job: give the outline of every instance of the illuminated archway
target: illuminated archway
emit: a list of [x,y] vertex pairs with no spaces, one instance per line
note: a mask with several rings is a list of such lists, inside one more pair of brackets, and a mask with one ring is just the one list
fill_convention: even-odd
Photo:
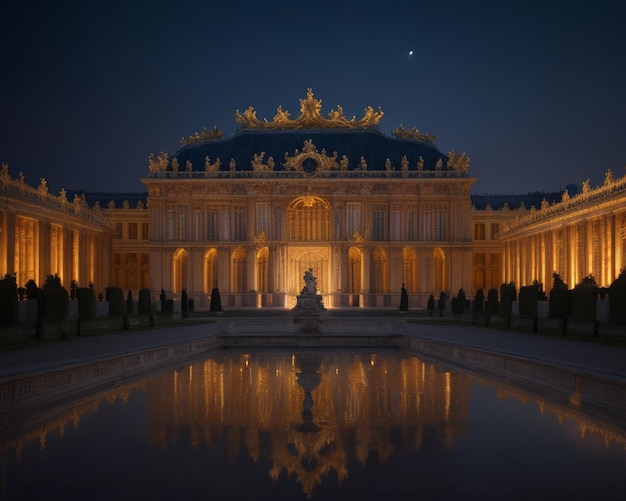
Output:
[[387,254],[385,250],[381,248],[377,248],[372,251],[371,284],[371,293],[384,293],[389,292],[388,261]]
[[417,278],[417,259],[416,252],[412,249],[405,247],[402,252],[403,260],[403,282],[408,292],[417,292],[418,283]]
[[348,254],[349,267],[348,272],[348,293],[357,294],[361,292],[361,275],[362,255],[361,250],[355,247],[350,247]]
[[231,257],[232,265],[232,286],[231,288],[232,292],[242,293],[246,292],[247,277],[246,272],[246,252],[243,248],[239,247],[234,250]]
[[443,250],[439,247],[434,249],[433,253],[434,283],[434,290],[438,292],[446,291],[445,261],[445,254]]
[[217,249],[211,247],[204,255],[204,274],[204,293],[210,293],[214,287],[217,287],[217,262],[218,254]]
[[172,279],[173,292],[177,293],[181,293],[186,287],[187,263],[187,252],[181,248],[175,251],[173,255],[173,268]]
[[269,247],[262,247],[257,253],[256,259],[257,289],[258,293],[264,293],[269,292]]

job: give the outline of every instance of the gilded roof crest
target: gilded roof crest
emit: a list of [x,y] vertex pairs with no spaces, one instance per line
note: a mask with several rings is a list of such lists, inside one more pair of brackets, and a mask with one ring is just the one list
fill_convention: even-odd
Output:
[[426,133],[422,133],[414,127],[411,129],[405,129],[402,124],[400,126],[392,130],[392,134],[396,137],[402,139],[413,139],[417,140],[431,143],[436,140],[437,136]]
[[274,130],[297,129],[358,129],[371,128],[378,125],[383,115],[383,110],[376,111],[370,106],[366,107],[364,116],[360,119],[353,118],[347,119],[344,115],[342,107],[338,106],[336,110],[331,110],[325,118],[321,114],[322,101],[314,98],[312,89],[308,88],[306,99],[300,99],[300,115],[294,119],[290,119],[290,113],[278,106],[276,114],[271,122],[266,119],[261,120],[257,118],[255,109],[251,106],[241,114],[237,109],[235,116],[236,120],[243,129],[257,129]]

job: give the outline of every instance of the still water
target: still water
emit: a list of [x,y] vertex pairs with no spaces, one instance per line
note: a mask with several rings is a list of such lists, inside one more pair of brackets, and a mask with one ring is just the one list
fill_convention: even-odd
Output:
[[443,368],[400,351],[304,351],[243,352],[227,351],[67,405],[37,413],[8,435],[1,435],[1,499],[177,499],[254,500],[343,499],[623,499],[626,486],[626,429],[553,403],[531,393],[459,371]]

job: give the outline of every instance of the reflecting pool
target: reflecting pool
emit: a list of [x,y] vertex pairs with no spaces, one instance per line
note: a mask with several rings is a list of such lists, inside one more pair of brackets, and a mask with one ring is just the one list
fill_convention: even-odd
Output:
[[81,400],[33,412],[30,418],[9,431],[0,432],[2,499],[285,499],[622,499],[626,488],[626,428],[599,417],[590,417],[539,395],[492,380],[437,365],[398,350],[316,350],[240,352],[225,349],[211,356]]

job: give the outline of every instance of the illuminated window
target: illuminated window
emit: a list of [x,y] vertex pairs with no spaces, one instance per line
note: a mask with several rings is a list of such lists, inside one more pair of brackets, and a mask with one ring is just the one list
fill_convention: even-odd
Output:
[[417,292],[417,257],[415,251],[412,249],[405,247],[402,252],[403,264],[403,282],[408,292]]
[[384,293],[389,292],[388,283],[388,262],[386,253],[383,249],[377,248],[373,250],[372,255],[371,292],[374,293]]
[[361,213],[361,202],[348,202],[346,205],[346,238],[349,240],[353,240],[357,235],[361,234],[362,230]]
[[288,209],[289,235],[290,240],[301,241],[325,241],[329,239],[330,223],[330,209],[328,203],[318,197],[308,196],[295,200]]
[[63,228],[60,226],[52,224],[50,227],[50,249],[51,253],[50,257],[51,273],[57,275],[62,278],[63,264]]
[[497,239],[499,234],[499,223],[491,223],[491,239]]
[[357,248],[351,247],[348,254],[349,264],[348,291],[350,293],[357,294],[361,292],[361,251]]
[[128,238],[131,239],[137,239],[138,237],[138,228],[137,223],[131,222],[132,223],[128,223]]
[[221,218],[220,233],[220,241],[230,241],[230,208],[227,206],[222,206],[220,214]]
[[217,259],[218,255],[217,250],[214,248],[206,252],[204,259],[204,290],[206,293],[210,293],[214,287],[217,287],[217,263],[218,263]]
[[391,239],[394,241],[398,241],[402,240],[402,224],[401,220],[402,212],[402,207],[396,204],[393,208],[392,212],[391,235]]
[[270,239],[270,202],[260,202],[256,204],[256,236],[263,234],[266,239]]
[[418,241],[418,209],[417,205],[410,205],[405,207],[405,240],[410,241]]
[[141,238],[144,240],[148,240],[149,238],[149,223],[142,223],[142,231]]
[[194,209],[193,214],[193,241],[202,241],[202,212],[198,209]]
[[166,214],[166,232],[167,240],[174,241],[174,226],[175,222],[174,220],[175,216],[174,207],[168,207]]
[[474,240],[485,240],[485,224],[483,223],[475,223],[474,226],[474,234],[473,236]]
[[232,256],[233,292],[241,293],[246,292],[246,254],[245,250],[241,248],[237,248],[233,253]]
[[486,283],[486,253],[476,253],[473,257],[473,286],[475,291],[479,288],[485,288],[487,284]]
[[257,254],[257,291],[261,293],[269,292],[269,250],[267,247],[263,247]]
[[436,241],[442,241],[446,240],[446,228],[447,210],[447,206],[437,206],[435,212],[435,233],[434,237]]
[[422,211],[422,240],[426,241],[430,241],[432,238],[432,204],[425,204]]
[[246,220],[246,210],[245,206],[235,206],[233,209],[233,241],[247,241]]
[[373,221],[372,236],[372,240],[377,241],[382,241],[386,240],[386,229],[387,209],[386,205],[380,204],[373,204]]
[[178,241],[187,241],[188,227],[187,229],[188,219],[187,208],[181,207],[178,214]]
[[207,241],[218,241],[218,227],[218,216],[219,210],[216,206],[214,207],[209,207],[207,211]]
[[181,293],[183,289],[186,289],[187,261],[187,252],[183,249],[179,249],[174,253],[173,264],[173,291],[177,293]]

